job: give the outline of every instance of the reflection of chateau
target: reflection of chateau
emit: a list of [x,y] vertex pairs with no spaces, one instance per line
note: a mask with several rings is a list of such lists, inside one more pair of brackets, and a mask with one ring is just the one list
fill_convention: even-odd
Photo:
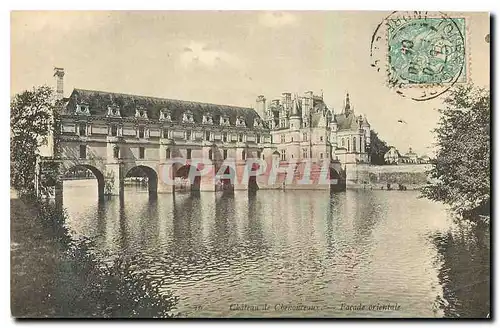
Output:
[[310,158],[318,160],[327,159],[339,160],[342,164],[351,163],[368,163],[367,147],[370,142],[370,125],[365,117],[360,115],[356,116],[347,93],[342,112],[336,114],[326,106],[322,96],[314,95],[312,91],[308,91],[302,96],[292,95],[288,93],[283,93],[281,99],[272,100],[266,108],[266,100],[263,95],[258,97],[256,109],[263,118],[269,128],[273,137],[273,142],[282,160],[297,160]]
[[[150,192],[173,192],[172,186],[160,182],[165,181],[164,172],[172,179],[186,178],[193,159],[211,159],[213,172],[218,172],[225,159],[234,161],[236,171],[224,171],[242,177],[248,159],[257,158],[265,160],[280,159],[284,167],[290,161],[299,161],[298,167],[294,172],[294,182],[304,172],[305,160],[312,160],[312,182],[317,181],[325,173],[340,181],[341,189],[345,179],[345,166],[368,162],[367,146],[370,142],[370,126],[366,118],[355,114],[347,93],[342,112],[336,114],[326,106],[322,96],[315,95],[310,91],[299,97],[286,93],[266,106],[264,95],[257,98],[256,109],[115,93],[80,89],[74,89],[68,98],[63,98],[63,84],[64,70],[56,67],[54,75],[57,83],[56,95],[60,105],[61,131],[56,147],[45,155],[58,157],[62,175],[73,168],[78,167],[92,170],[98,181],[99,195],[110,194],[122,194],[124,179],[140,168],[148,178]],[[281,172],[273,185],[265,185],[260,176],[251,181],[230,183],[226,180],[212,181],[210,176],[198,178],[190,187],[195,190],[215,190],[259,188],[275,188],[283,186],[287,173]],[[330,189],[329,185],[310,184],[306,186],[293,182],[288,188]],[[183,159],[185,163],[172,165],[171,159]],[[63,190],[60,182],[56,190]]]
[[430,163],[430,158],[426,155],[420,157],[413,151],[411,146],[406,154],[402,155],[400,153],[394,146],[391,146],[384,156],[385,163],[388,164],[426,164]]

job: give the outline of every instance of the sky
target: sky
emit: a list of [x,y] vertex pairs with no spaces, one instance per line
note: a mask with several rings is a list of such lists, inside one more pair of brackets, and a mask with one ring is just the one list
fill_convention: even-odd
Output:
[[[381,138],[404,153],[411,147],[419,154],[431,154],[434,137],[432,131],[440,117],[436,109],[442,106],[442,98],[421,102],[402,97],[387,86],[385,76],[370,66],[370,42],[377,25],[387,16],[388,12],[291,11],[281,12],[247,11],[232,12],[228,11],[169,11],[78,11],[56,12],[56,11],[11,12],[11,96],[26,89],[45,84],[54,86],[53,66],[63,67],[66,72],[64,85],[65,96],[69,96],[73,88],[80,88],[224,104],[254,107],[256,97],[262,94],[269,100],[280,97],[282,92],[303,93],[310,90],[317,94],[323,93],[326,104],[336,112],[340,112],[347,91],[356,114],[364,114]],[[467,56],[470,66],[468,79],[476,85],[489,88],[489,44],[484,40],[489,31],[489,16],[484,13],[460,13],[467,21]],[[398,123],[402,119],[406,124]]]

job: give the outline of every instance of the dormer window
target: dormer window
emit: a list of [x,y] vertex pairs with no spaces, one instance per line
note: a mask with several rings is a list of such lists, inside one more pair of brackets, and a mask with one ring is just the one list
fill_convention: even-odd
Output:
[[90,115],[89,109],[89,105],[85,103],[81,103],[83,104],[77,104],[75,113],[77,114],[84,115]]
[[238,117],[236,120],[236,126],[242,127],[246,127],[246,125],[245,121],[243,117]]
[[229,118],[225,116],[221,116],[220,119],[220,125],[227,126],[229,126],[230,125]]
[[141,107],[136,108],[135,116],[136,118],[140,118],[147,119],[148,118],[147,111],[144,107],[140,106]]
[[261,120],[257,118],[255,119],[254,120],[254,127],[258,128],[262,128],[263,126],[263,124]]
[[107,115],[109,117],[121,117],[121,115],[119,107],[115,105],[113,105],[106,107],[108,108]]
[[160,115],[159,120],[161,121],[165,121],[170,122],[171,120],[171,115],[170,111],[166,108],[162,108],[160,111]]
[[182,122],[185,123],[193,123],[194,121],[192,112],[188,111],[184,112],[183,115]]
[[203,114],[203,119],[202,123],[205,124],[213,124],[213,121],[211,116],[206,114],[204,116]]

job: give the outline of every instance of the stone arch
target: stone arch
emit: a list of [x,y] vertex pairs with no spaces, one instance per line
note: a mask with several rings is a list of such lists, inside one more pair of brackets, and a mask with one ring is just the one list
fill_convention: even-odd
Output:
[[220,170],[217,170],[215,177],[216,183],[215,190],[218,191],[230,192],[234,192],[234,185],[237,181],[236,180],[237,178],[236,173],[234,168],[229,165],[226,165],[222,175],[226,176],[228,175],[231,177],[223,177],[218,174]]
[[[259,188],[257,181],[257,176],[253,175],[254,174],[249,174],[248,183],[248,192],[251,193],[256,192]],[[256,163],[252,163],[251,167],[249,167],[250,171],[254,172],[259,170],[260,168],[260,164]]]
[[147,179],[148,188],[148,192],[150,197],[156,197],[157,195],[159,176],[157,171],[153,168],[147,165],[139,164],[140,165],[135,165],[129,168],[126,171],[124,178],[129,177],[133,175],[138,174],[141,172],[146,175]]
[[[173,173],[175,183],[174,184],[174,191],[188,191],[192,193],[200,191],[201,182],[201,178],[200,174],[193,177],[189,177],[192,166],[191,164],[184,164],[186,165],[181,165],[175,169],[174,174]],[[199,171],[198,166],[195,170]]]
[[104,199],[105,191],[105,178],[103,173],[100,169],[95,166],[88,164],[76,163],[72,163],[70,164],[64,165],[62,172],[61,172],[63,176],[67,174],[69,172],[75,169],[80,168],[84,168],[92,172],[92,173],[95,177],[97,181],[98,189],[98,197],[99,201]]

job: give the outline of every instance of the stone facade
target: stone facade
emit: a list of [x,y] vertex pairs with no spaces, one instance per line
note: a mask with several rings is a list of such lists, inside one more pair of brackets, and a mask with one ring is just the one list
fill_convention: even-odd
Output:
[[370,162],[367,150],[370,143],[370,125],[366,117],[356,115],[350,101],[349,94],[347,94],[342,111],[337,114],[327,107],[322,96],[315,95],[310,90],[301,96],[283,93],[280,99],[272,100],[266,107],[266,100],[264,96],[258,96],[256,108],[271,131],[273,145],[275,145],[281,160],[301,160],[305,159],[322,160],[338,160],[345,168],[345,165]]
[[[123,195],[124,179],[139,168],[147,175],[150,194],[175,191],[175,186],[161,182],[167,179],[185,178],[185,174],[200,159],[210,160],[209,170],[217,173],[227,159],[236,164],[226,173],[250,179],[244,174],[249,162],[258,159],[268,162],[268,170],[251,181],[235,180],[226,185],[226,180],[214,181],[213,176],[201,177],[191,184],[191,190],[215,191],[229,187],[233,190],[240,189],[309,189],[342,190],[345,186],[345,167],[368,161],[366,147],[369,143],[370,127],[366,119],[355,115],[347,95],[342,113],[336,114],[325,105],[322,97],[307,91],[303,97],[284,92],[281,100],[274,101],[266,107],[264,96],[258,97],[256,109],[248,108],[80,89],[74,89],[68,98],[63,98],[63,85],[64,69],[56,68],[55,74],[61,126],[53,141],[42,150],[45,158],[55,160],[60,163],[61,177],[76,166],[90,169],[97,178],[100,198],[106,194]],[[62,180],[56,185],[56,191],[62,198]],[[279,171],[276,180],[269,179],[271,170]],[[317,183],[327,176],[337,182]],[[290,170],[289,162],[297,162],[296,167]],[[177,159],[183,159],[183,163],[171,163]],[[303,172],[310,172],[307,178]]]

